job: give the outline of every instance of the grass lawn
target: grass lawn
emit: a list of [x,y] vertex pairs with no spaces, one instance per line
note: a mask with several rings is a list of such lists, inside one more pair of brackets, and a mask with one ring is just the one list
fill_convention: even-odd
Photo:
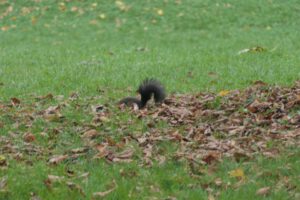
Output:
[[[266,157],[260,154],[249,160],[239,163],[230,158],[226,158],[214,165],[201,165],[195,176],[191,175],[191,167],[188,161],[174,159],[174,155],[180,144],[167,141],[156,143],[155,152],[162,155],[163,162],[154,159],[151,167],[142,163],[144,153],[137,143],[123,141],[134,135],[150,134],[151,129],[146,118],[141,118],[130,111],[119,110],[115,104],[122,97],[133,95],[138,85],[146,77],[156,77],[164,84],[169,94],[194,94],[202,92],[218,92],[245,88],[258,80],[283,86],[290,86],[300,79],[300,45],[298,41],[300,36],[300,5],[297,0],[284,1],[274,0],[257,1],[253,0],[245,1],[232,0],[224,1],[195,0],[103,1],[41,1],[1,0],[0,5],[0,146],[0,199],[81,199],[101,198],[112,199],[293,199],[300,198],[300,148],[287,148],[274,158]],[[101,153],[101,144],[104,140],[117,151],[122,152],[124,144],[135,151],[127,162],[108,162],[98,154],[95,159],[96,152]],[[109,110],[110,116],[98,116],[101,123],[95,121],[92,107],[103,105]],[[86,140],[83,135],[90,129],[98,131],[101,135],[92,140]],[[42,119],[39,112],[52,110],[55,114]],[[167,123],[161,122],[156,126],[157,130],[164,130],[170,128]],[[270,191],[260,194],[256,194],[259,189],[269,187]],[[179,134],[184,134],[185,127],[178,127]],[[69,155],[60,161],[56,155]],[[20,106],[8,106],[13,98],[17,98],[11,102]],[[238,53],[246,49],[250,50],[245,53]],[[45,97],[49,93],[53,98]],[[299,114],[299,106],[295,113]]]

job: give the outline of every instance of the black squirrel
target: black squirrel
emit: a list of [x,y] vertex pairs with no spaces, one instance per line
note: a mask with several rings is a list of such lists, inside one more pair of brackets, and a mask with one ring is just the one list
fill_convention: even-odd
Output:
[[140,109],[144,108],[149,100],[151,99],[152,95],[154,95],[154,99],[155,103],[162,103],[164,100],[166,96],[165,90],[163,86],[158,80],[154,79],[150,78],[152,79],[145,79],[140,85],[137,91],[140,94],[141,98],[142,99],[138,99],[134,97],[126,97],[120,100],[119,103],[120,104],[130,105],[137,104],[138,108]]

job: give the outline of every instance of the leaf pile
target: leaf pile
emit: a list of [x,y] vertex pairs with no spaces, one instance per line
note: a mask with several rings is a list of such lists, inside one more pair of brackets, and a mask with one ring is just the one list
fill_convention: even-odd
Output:
[[[300,145],[300,80],[291,87],[270,86],[258,80],[254,85],[242,91],[228,91],[217,94],[209,93],[201,93],[194,95],[170,95],[163,105],[142,110],[120,109],[114,104],[99,105],[99,97],[86,97],[82,98],[76,93],[72,94],[67,98],[50,94],[44,96],[36,97],[28,102],[13,97],[10,103],[0,103],[1,122],[0,155],[5,158],[1,166],[8,167],[6,157],[20,161],[34,162],[32,158],[45,160],[50,166],[63,162],[73,161],[79,158],[92,159],[103,159],[109,163],[127,163],[136,160],[142,166],[150,166],[155,162],[159,164],[175,159],[192,161],[196,163],[209,164],[219,161],[225,156],[232,157],[238,161],[250,159],[258,153],[270,157],[274,157],[285,148]],[[162,144],[170,145],[174,150],[167,149]]]
[[[238,160],[242,159],[248,159],[257,153],[261,153],[266,156],[273,157],[283,149],[288,147],[300,145],[300,81],[296,82],[294,86],[290,88],[286,88],[277,86],[270,86],[258,80],[254,85],[243,91],[232,91],[225,95],[201,93],[196,95],[176,95],[172,96],[167,100],[165,105],[150,114],[155,121],[165,120],[172,127],[172,131],[168,130],[168,132],[163,139],[170,139],[181,144],[177,152],[177,156],[191,159],[198,159],[210,164],[212,160],[216,160],[224,156],[231,156]],[[159,130],[155,130],[146,140],[163,137]],[[144,112],[143,117],[151,113],[150,112]]]

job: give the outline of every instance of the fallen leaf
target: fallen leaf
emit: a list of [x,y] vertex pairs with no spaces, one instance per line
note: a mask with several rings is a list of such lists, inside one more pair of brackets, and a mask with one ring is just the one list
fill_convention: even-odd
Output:
[[0,183],[0,194],[1,192],[1,191],[5,191],[6,190],[7,182],[8,177],[6,176],[2,177],[1,176]]
[[225,96],[229,94],[231,92],[228,90],[223,90],[218,93],[220,97],[221,96]]
[[241,50],[238,52],[238,55],[246,53],[250,53],[253,52],[251,53],[256,52],[263,52],[267,51],[267,49],[259,46],[254,47]]
[[25,133],[23,136],[23,139],[24,141],[29,143],[35,141],[35,136],[31,133],[27,132],[29,133]]
[[81,137],[85,139],[92,139],[98,136],[99,134],[97,130],[93,129],[90,129],[92,130],[89,130],[83,133],[83,135]]
[[216,178],[218,179],[214,179],[216,180],[214,181],[216,186],[221,186],[223,183],[221,178]]
[[50,164],[54,164],[55,165],[63,161],[69,157],[66,155],[57,155],[53,156],[53,157],[49,159],[48,163]]
[[2,26],[1,29],[3,31],[8,31],[10,27],[8,26]]
[[256,191],[256,195],[263,196],[264,196],[270,193],[271,187],[265,187],[261,188]]
[[130,8],[131,7],[127,5],[122,1],[118,1],[120,0],[116,1],[115,0],[115,5],[122,11],[128,11]]
[[106,19],[106,15],[103,13],[99,15],[99,18],[102,19]]
[[49,182],[53,183],[58,182],[59,182],[63,181],[65,177],[62,176],[48,175],[48,177],[47,177]]
[[231,177],[235,177],[239,179],[244,180],[246,179],[244,172],[241,168],[237,168],[237,169],[230,171],[229,174]]
[[12,99],[11,97],[11,104],[14,106],[16,106],[20,104],[22,102],[17,98],[13,97]]
[[7,166],[7,161],[5,156],[4,155],[0,155],[0,165],[1,167],[6,166]]
[[107,196],[109,194],[115,190],[117,186],[115,180],[113,180],[112,186],[113,184],[112,188],[106,191],[101,192],[97,192],[93,193],[93,197],[95,198],[99,198]]
[[163,10],[161,9],[157,9],[157,11],[156,11],[159,16],[163,16],[164,14]]

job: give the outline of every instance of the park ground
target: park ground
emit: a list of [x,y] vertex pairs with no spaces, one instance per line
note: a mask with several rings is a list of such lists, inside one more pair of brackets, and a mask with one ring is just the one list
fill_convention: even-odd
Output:
[[[233,0],[223,1],[196,0],[102,1],[42,0],[22,1],[0,0],[0,199],[150,199],[300,199],[299,127],[300,77],[300,20],[300,5],[297,0],[288,1],[272,0],[258,1],[254,0],[244,1]],[[148,77],[155,77],[163,83],[168,93],[166,104],[159,106],[149,105],[144,111],[120,107],[115,103],[122,97],[136,95],[135,91],[142,80]]]

